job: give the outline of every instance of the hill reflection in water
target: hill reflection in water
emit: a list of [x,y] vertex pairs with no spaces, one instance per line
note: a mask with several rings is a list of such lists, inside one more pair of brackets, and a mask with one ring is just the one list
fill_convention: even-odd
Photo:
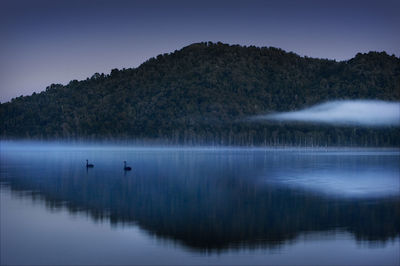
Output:
[[[65,208],[74,213],[86,213],[95,220],[108,220],[115,226],[135,223],[142,229],[158,237],[174,240],[193,250],[219,251],[229,248],[250,248],[255,247],[276,248],[304,233],[346,231],[352,234],[359,241],[384,242],[400,236],[399,164],[399,151],[389,152],[362,151],[354,152],[332,152],[295,150],[289,151],[230,149],[135,149],[101,148],[63,149],[35,150],[3,149],[1,159],[1,185],[24,197],[38,198],[49,208]],[[133,172],[124,172],[122,168],[124,159],[133,167]],[[87,170],[85,166],[86,157],[95,164],[95,168]]]

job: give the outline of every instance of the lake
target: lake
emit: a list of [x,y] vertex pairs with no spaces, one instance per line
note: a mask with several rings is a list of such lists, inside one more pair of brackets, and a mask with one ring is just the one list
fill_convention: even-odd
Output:
[[[311,264],[378,265],[398,265],[400,260],[400,150],[394,149],[296,149],[185,147],[167,147],[23,142],[1,141],[0,166],[0,263],[8,265],[39,264],[56,265],[79,265],[168,264],[172,265],[237,264],[307,265]],[[127,161],[133,171],[123,171],[123,161]],[[85,168],[87,158],[94,168]]]

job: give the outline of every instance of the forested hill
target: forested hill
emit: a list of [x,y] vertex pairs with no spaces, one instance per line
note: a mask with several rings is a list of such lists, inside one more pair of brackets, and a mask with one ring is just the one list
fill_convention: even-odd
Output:
[[73,80],[67,85],[53,84],[40,93],[35,93],[30,96],[16,98],[0,105],[1,138],[72,139],[160,139],[172,143],[201,144],[257,145],[399,145],[397,128],[378,129],[323,126],[304,124],[258,123],[244,122],[243,118],[272,111],[283,111],[292,110],[335,99],[363,99],[400,100],[400,59],[382,52],[371,52],[367,54],[358,54],[350,60],[341,62],[303,57],[275,48],[247,47],[208,42],[192,44],[178,51],[152,58],[136,68],[119,70],[115,69],[108,75],[95,73],[92,77],[82,81]]

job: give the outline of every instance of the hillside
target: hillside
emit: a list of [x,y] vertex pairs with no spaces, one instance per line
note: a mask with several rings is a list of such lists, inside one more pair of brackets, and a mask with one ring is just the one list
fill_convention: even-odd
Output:
[[211,42],[192,44],[178,51],[152,58],[136,68],[119,70],[115,69],[108,75],[95,73],[92,77],[82,81],[73,80],[67,85],[53,84],[40,93],[18,98],[0,105],[1,138],[71,139],[161,139],[170,143],[248,145],[338,145],[399,146],[398,129],[393,128],[379,129],[319,126],[315,125],[268,123],[247,123],[242,120],[251,115],[266,113],[270,111],[288,111],[335,99],[363,99],[400,100],[400,59],[383,53],[371,52],[367,54],[357,54],[353,59],[341,62],[303,57],[275,48],[246,47]]

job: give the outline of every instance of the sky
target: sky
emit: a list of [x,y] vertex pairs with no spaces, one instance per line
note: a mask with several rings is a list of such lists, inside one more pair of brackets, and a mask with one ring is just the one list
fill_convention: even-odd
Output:
[[148,59],[162,53],[169,53],[196,42],[209,41],[233,44],[275,47],[294,52],[302,56],[334,59],[338,61],[352,59],[358,52],[383,51],[400,57],[400,1],[339,1],[320,0],[316,1],[287,0],[271,1],[210,1],[206,0],[166,1],[104,1],[98,0],[36,1],[2,0],[0,6],[0,102],[5,102],[15,97],[42,91],[52,83],[66,84],[73,79],[81,80],[91,76],[96,72],[108,74],[113,68],[127,68],[136,67]]

